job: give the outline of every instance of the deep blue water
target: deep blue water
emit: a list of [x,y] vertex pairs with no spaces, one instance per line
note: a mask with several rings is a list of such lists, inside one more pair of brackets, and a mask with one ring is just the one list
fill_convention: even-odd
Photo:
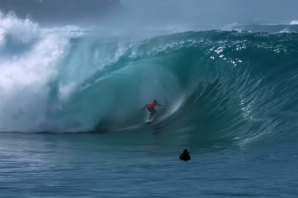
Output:
[[[297,145],[293,143],[284,143],[277,145],[261,145],[240,149],[208,149],[204,150],[198,149],[191,150],[192,161],[184,162],[177,159],[181,148],[177,147],[170,150],[165,150],[156,142],[154,147],[150,144],[130,144],[130,139],[123,138],[117,142],[113,140],[123,134],[113,136],[101,134],[74,134],[70,135],[36,134],[1,134],[0,143],[0,193],[1,197],[296,197],[298,192],[297,188],[298,182],[296,172],[298,161]],[[154,137],[152,141],[156,141],[159,137]]]

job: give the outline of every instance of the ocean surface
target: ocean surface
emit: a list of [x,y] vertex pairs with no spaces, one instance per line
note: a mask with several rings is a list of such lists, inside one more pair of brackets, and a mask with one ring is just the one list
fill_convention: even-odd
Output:
[[[298,179],[297,175],[298,159],[298,102],[298,26],[295,21],[288,24],[268,25],[232,25],[210,30],[191,28],[175,30],[171,29],[160,31],[144,29],[144,33],[128,34],[123,32],[70,25],[45,27],[29,19],[23,19],[11,14],[0,14],[0,197],[298,197]],[[152,123],[145,124],[147,113],[141,107],[155,99],[163,104]],[[185,148],[189,149],[192,159],[186,163],[178,159],[180,152]]]

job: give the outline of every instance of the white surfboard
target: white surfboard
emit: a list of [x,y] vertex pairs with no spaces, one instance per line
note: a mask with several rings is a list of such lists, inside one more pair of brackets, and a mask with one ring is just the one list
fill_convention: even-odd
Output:
[[148,115],[145,120],[146,123],[149,123],[153,121],[155,116],[155,115],[150,118],[150,113],[148,113]]

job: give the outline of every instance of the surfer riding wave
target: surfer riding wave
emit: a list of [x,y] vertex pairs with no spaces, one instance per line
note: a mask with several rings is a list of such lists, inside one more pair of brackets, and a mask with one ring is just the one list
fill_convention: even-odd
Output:
[[152,118],[157,112],[155,108],[158,106],[164,106],[160,104],[159,104],[157,100],[153,100],[153,101],[147,104],[143,107],[143,111],[146,107],[147,109],[150,113],[149,119],[153,119]]

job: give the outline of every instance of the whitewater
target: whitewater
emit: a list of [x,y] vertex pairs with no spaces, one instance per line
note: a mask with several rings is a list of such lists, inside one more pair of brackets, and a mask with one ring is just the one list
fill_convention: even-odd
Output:
[[[121,196],[228,197],[234,196],[263,197],[281,196],[290,197],[297,195],[294,166],[298,164],[296,151],[298,108],[298,32],[297,20],[284,24],[235,24],[207,30],[194,27],[181,28],[170,27],[160,30],[146,28],[137,33],[118,32],[114,29],[87,28],[77,25],[43,26],[33,20],[20,18],[13,14],[0,13],[0,130],[1,134],[0,159],[0,184],[3,197],[17,196],[15,188],[25,197],[40,197],[63,196],[76,197]],[[149,124],[144,123],[147,115],[142,109],[144,105],[155,99],[166,106],[159,109],[155,120]],[[191,163],[181,164],[178,160],[178,153],[188,147],[193,155]],[[117,186],[117,180],[124,186]],[[186,185],[190,191],[184,191]]]

